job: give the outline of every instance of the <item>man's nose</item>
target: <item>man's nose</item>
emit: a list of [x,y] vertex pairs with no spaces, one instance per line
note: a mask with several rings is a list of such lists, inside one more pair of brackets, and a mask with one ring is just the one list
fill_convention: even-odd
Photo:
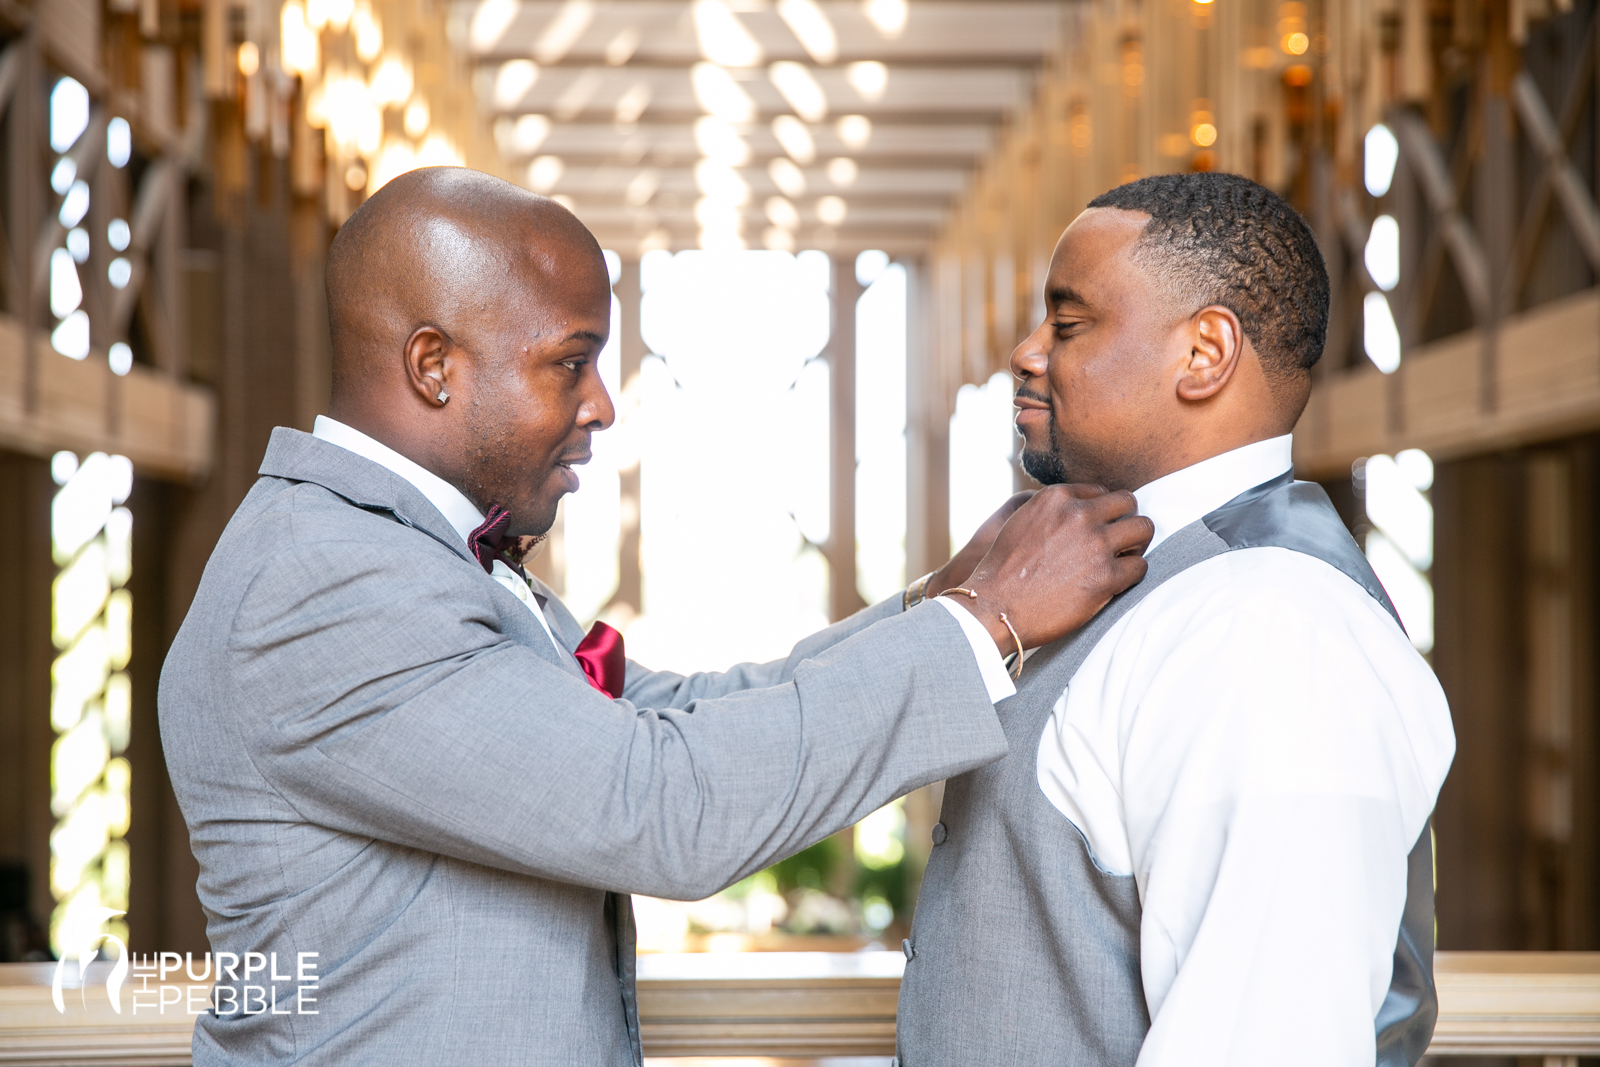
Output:
[[1050,323],[1046,321],[1014,349],[1010,359],[1010,368],[1013,375],[1022,380],[1044,376],[1047,370],[1050,333]]
[[599,375],[595,373],[592,380],[592,387],[580,405],[577,421],[581,427],[591,430],[605,430],[615,423],[616,414],[614,404]]

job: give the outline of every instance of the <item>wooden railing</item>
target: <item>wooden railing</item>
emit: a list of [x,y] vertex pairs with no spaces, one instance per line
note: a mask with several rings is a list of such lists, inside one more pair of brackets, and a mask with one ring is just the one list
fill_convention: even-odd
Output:
[[[899,953],[874,951],[853,953],[799,952],[655,955],[640,958],[639,1000],[646,1053],[653,1056],[888,1056],[893,1053],[896,1002],[903,958]],[[1600,953],[1439,953],[1436,966],[1441,1012],[1430,1055],[1507,1055],[1544,1057],[1547,1067],[1574,1067],[1577,1056],[1600,1054]],[[87,1008],[75,983],[69,982],[64,1015],[53,1006],[51,991],[54,964],[0,965],[0,1065],[94,1064],[133,1067],[188,1063],[193,1016],[132,1010],[125,998],[122,1014],[112,1012],[98,968],[91,969]],[[188,986],[168,986],[168,1000],[182,1003]]]

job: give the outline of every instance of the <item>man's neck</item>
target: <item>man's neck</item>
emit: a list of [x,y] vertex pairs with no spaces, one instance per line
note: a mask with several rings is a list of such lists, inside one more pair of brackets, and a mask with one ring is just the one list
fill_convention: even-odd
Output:
[[1249,443],[1209,457],[1151,480],[1133,491],[1141,514],[1151,519],[1156,528],[1150,547],[1154,548],[1168,536],[1226,503],[1241,493],[1283,474],[1292,467],[1292,438],[1287,434],[1275,438]]
[[1115,488],[1135,492],[1142,487],[1212,459],[1252,445],[1292,435],[1292,428],[1265,427],[1254,431],[1223,436],[1208,436],[1201,440],[1170,443],[1156,448],[1141,458],[1144,462],[1131,464],[1120,473]]

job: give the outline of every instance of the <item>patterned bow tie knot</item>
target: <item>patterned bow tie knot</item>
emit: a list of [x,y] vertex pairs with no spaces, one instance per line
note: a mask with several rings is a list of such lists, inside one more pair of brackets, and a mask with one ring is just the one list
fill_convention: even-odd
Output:
[[508,536],[511,513],[497,504],[492,504],[482,524],[472,531],[468,538],[469,547],[486,573],[492,574],[494,561],[499,560],[505,563],[523,579],[528,579],[523,563],[544,540],[543,536],[526,535]]

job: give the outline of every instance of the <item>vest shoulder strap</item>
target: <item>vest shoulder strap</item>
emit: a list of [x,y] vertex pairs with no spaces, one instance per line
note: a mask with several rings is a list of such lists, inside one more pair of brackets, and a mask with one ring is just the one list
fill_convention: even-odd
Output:
[[1257,547],[1280,547],[1322,559],[1355,581],[1399,623],[1399,615],[1356,542],[1349,533],[1322,487],[1314,482],[1293,481],[1292,471],[1250,489],[1199,520],[1232,550]]

